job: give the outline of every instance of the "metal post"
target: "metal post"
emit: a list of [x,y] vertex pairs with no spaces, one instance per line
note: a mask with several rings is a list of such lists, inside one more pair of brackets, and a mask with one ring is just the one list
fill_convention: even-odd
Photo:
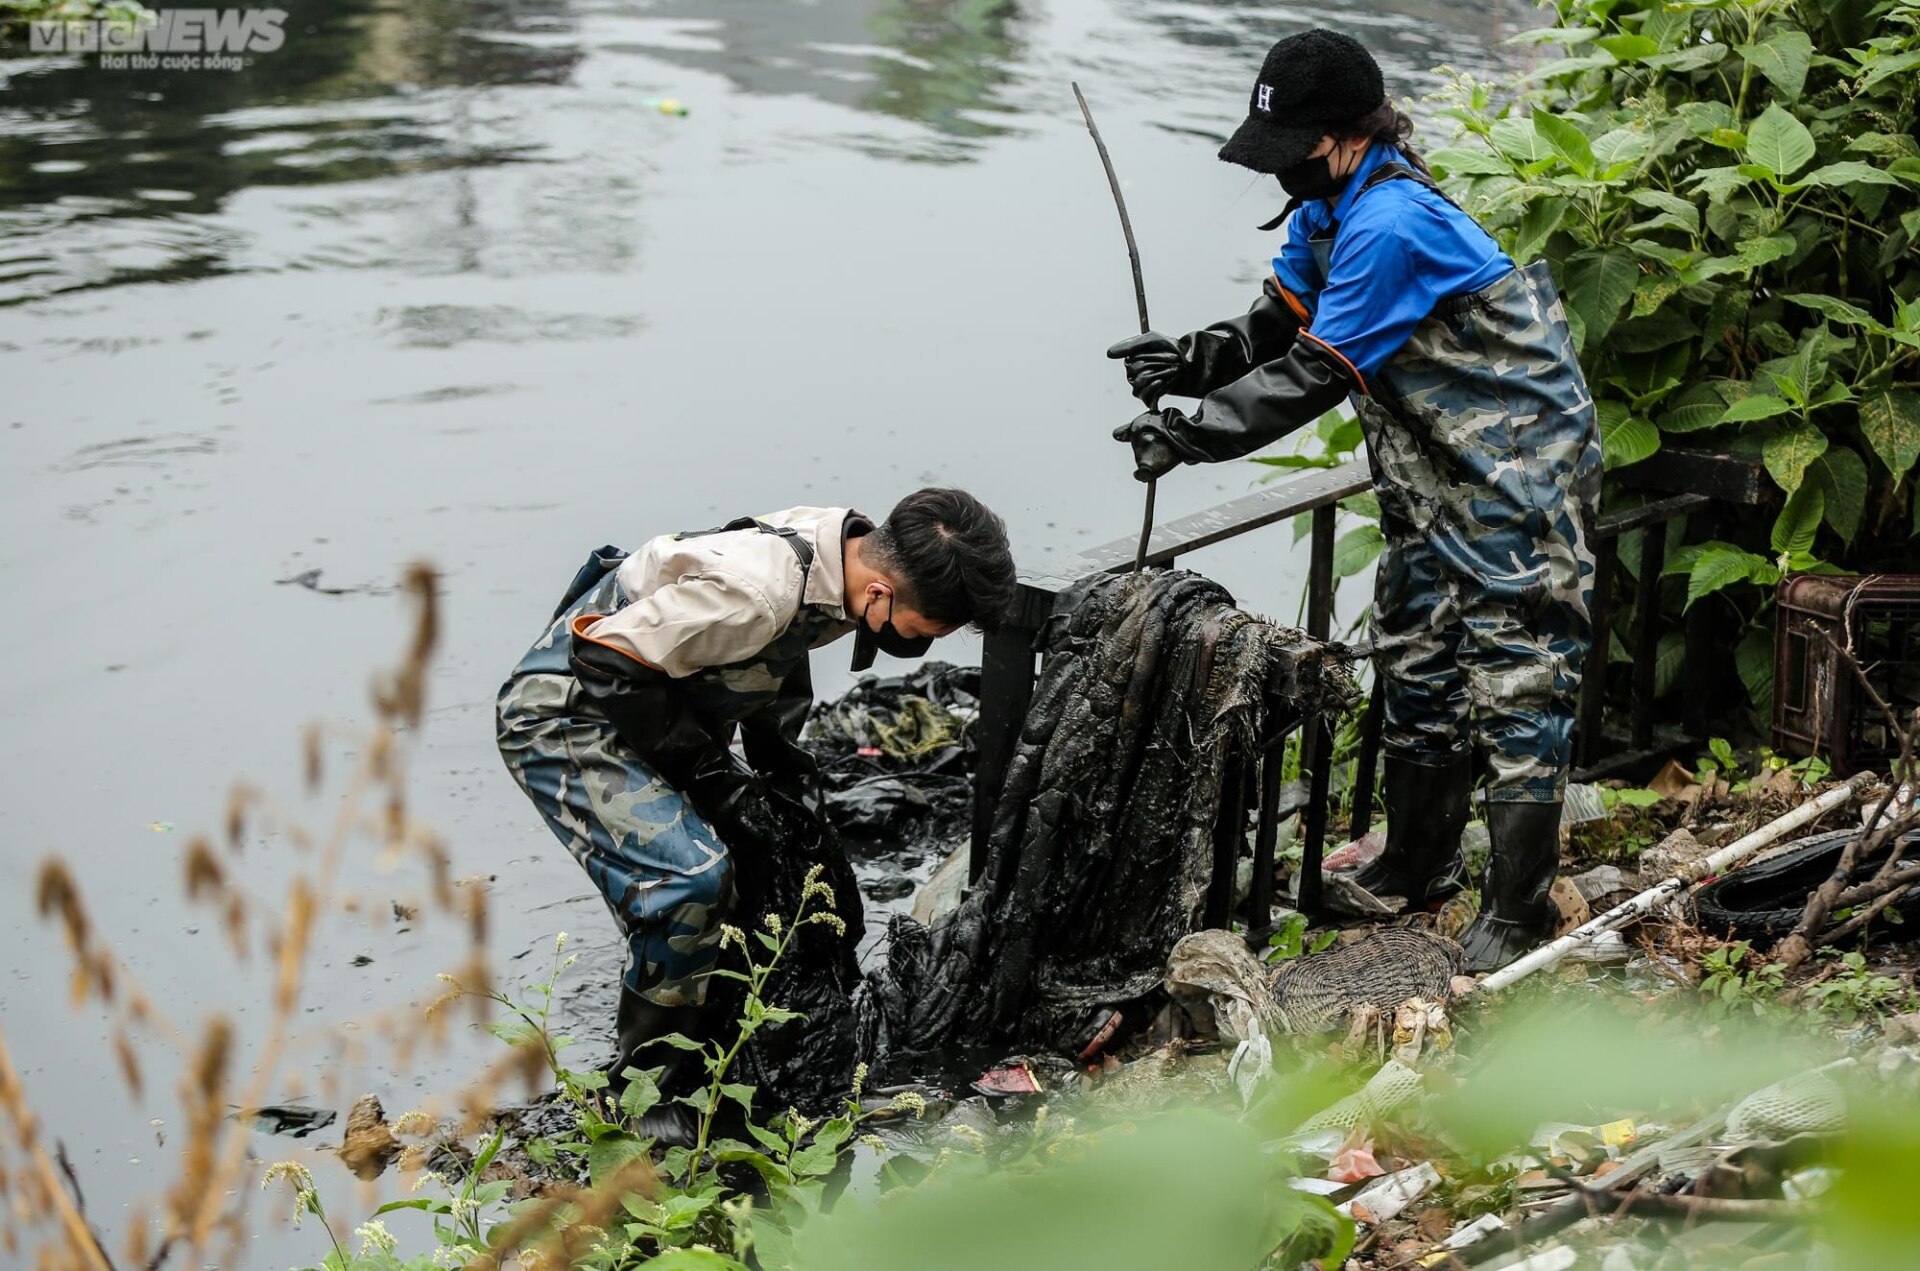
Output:
[[[1684,663],[1683,722],[1686,733],[1695,740],[1704,741],[1708,734],[1708,723],[1713,704],[1713,681],[1723,654],[1714,647],[1713,605],[1697,603],[1687,610],[1684,621],[1685,657]],[[1686,542],[1711,538],[1717,529],[1718,518],[1710,507],[1688,517]]]
[[1375,789],[1375,779],[1384,726],[1384,685],[1376,672],[1375,688],[1368,701],[1363,718],[1361,739],[1353,787],[1353,799],[1349,838],[1356,841],[1370,831]]
[[1212,875],[1205,906],[1205,924],[1208,928],[1225,929],[1230,923],[1238,855],[1245,842],[1246,806],[1246,783],[1241,769],[1242,757],[1233,747],[1225,757],[1230,787],[1222,790],[1218,818],[1215,824]]
[[1644,751],[1652,745],[1652,722],[1658,652],[1655,634],[1659,603],[1658,598],[1659,572],[1664,561],[1665,523],[1657,523],[1643,527],[1635,601],[1634,657],[1631,711],[1631,746],[1636,751]]
[[990,833],[1005,778],[1033,694],[1035,629],[1008,623],[983,640],[980,713],[974,728],[977,757],[971,841],[969,851],[969,882],[977,880],[986,863]]
[[[1301,871],[1296,891],[1299,911],[1313,916],[1320,909],[1322,885],[1321,867],[1325,833],[1329,815],[1332,737],[1324,717],[1316,716],[1306,738],[1302,764],[1310,769],[1309,798],[1303,828]],[[1336,507],[1330,504],[1313,510],[1307,622],[1307,633],[1319,642],[1330,638],[1333,592],[1333,556]]]
[[1261,939],[1271,922],[1277,840],[1278,812],[1282,783],[1286,733],[1282,733],[1262,752],[1260,764],[1260,801],[1248,905],[1248,926],[1250,938]]

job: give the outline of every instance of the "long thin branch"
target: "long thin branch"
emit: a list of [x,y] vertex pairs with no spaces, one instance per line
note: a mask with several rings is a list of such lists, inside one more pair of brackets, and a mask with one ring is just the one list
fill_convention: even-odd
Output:
[[1779,946],[1775,962],[1789,972],[1810,957],[1815,946],[1815,935],[1826,923],[1836,901],[1849,882],[1862,856],[1872,854],[1889,841],[1892,831],[1905,817],[1887,821],[1886,812],[1897,796],[1903,780],[1914,770],[1914,730],[1902,723],[1850,651],[1828,636],[1826,641],[1845,662],[1866,694],[1884,715],[1900,740],[1900,755],[1892,773],[1889,788],[1872,813],[1864,832],[1848,841],[1832,874],[1810,895],[1801,918],[1789,936]]
[[81,1213],[62,1185],[53,1163],[40,1143],[36,1119],[26,1106],[24,1089],[5,1043],[4,1032],[0,1030],[0,1103],[14,1122],[16,1143],[40,1182],[42,1189],[55,1211],[53,1215],[66,1235],[71,1252],[93,1271],[114,1271]]

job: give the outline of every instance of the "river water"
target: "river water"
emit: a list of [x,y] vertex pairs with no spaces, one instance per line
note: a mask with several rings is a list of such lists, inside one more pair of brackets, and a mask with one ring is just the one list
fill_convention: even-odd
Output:
[[[502,769],[492,746],[491,697],[588,549],[796,504],[853,504],[875,513],[922,483],[965,485],[1003,513],[1025,561],[1132,533],[1141,494],[1108,431],[1135,410],[1103,348],[1135,324],[1126,259],[1106,186],[1067,84],[1082,83],[1124,178],[1157,325],[1178,332],[1245,307],[1273,245],[1251,228],[1279,209],[1278,189],[1214,160],[1270,41],[1324,20],[1363,36],[1402,95],[1434,89],[1441,63],[1487,76],[1514,56],[1499,41],[1538,20],[1514,0],[1406,0],[1293,8],[1241,0],[288,0],[285,46],[237,72],[135,72],[0,49],[0,701],[0,784],[6,808],[0,1021],[38,1110],[69,1149],[103,1229],[170,1172],[182,1138],[167,1121],[178,1067],[150,1046],[145,1105],[122,1093],[103,1014],[68,1006],[68,958],[33,912],[33,870],[48,853],[69,861],[97,925],[149,992],[186,1026],[225,1011],[252,1048],[267,1022],[264,960],[233,964],[218,919],[185,903],[179,854],[189,833],[219,825],[230,781],[244,775],[317,824],[332,806],[301,795],[301,725],[365,726],[369,675],[399,648],[406,619],[391,584],[415,557],[442,570],[445,620],[426,725],[413,740],[413,805],[492,895],[491,965],[504,984],[523,981],[562,928],[588,956],[562,989],[562,1014],[593,1032],[619,955],[610,919]],[[403,1074],[316,1043],[329,1029],[431,994],[465,938],[454,924],[390,917],[417,877],[361,867],[350,880],[367,903],[329,917],[307,987],[301,1055],[275,1093],[376,1090],[397,1115],[498,1045],[481,1036]],[[1251,607],[1294,616],[1303,569],[1284,530],[1197,557]],[[1248,490],[1256,470],[1227,464],[1163,481],[1162,515],[1196,510]],[[259,829],[237,868],[255,893],[273,897],[306,861],[283,834]],[[270,1222],[242,1265],[284,1265],[323,1248]],[[849,683],[838,647],[815,658],[821,693]],[[269,1161],[296,1148],[260,1138]]]

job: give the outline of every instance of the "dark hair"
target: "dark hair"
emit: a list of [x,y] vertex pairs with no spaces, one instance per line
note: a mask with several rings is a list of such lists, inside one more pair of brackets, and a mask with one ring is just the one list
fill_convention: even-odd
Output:
[[1367,137],[1376,142],[1392,145],[1400,150],[1411,166],[1430,178],[1432,174],[1423,157],[1408,141],[1414,129],[1414,124],[1410,117],[1388,100],[1371,112],[1354,121],[1344,132],[1348,138]]
[[863,547],[873,565],[892,575],[906,602],[935,622],[974,625],[982,631],[994,631],[1012,606],[1017,580],[1004,522],[975,497],[960,489],[926,488],[904,497],[868,537]]

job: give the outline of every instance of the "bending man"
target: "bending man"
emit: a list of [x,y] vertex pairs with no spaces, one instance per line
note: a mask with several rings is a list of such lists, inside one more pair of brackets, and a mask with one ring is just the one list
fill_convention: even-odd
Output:
[[[907,497],[879,524],[848,508],[796,508],[703,531],[653,538],[633,554],[603,547],[580,570],[544,633],[515,669],[499,694],[499,747],[513,776],[604,896],[628,941],[611,1078],[616,1086],[640,1047],[671,1032],[699,1038],[699,1011],[733,889],[730,836],[751,836],[758,850],[780,850],[780,808],[804,818],[819,818],[818,773],[798,738],[812,700],[809,651],[854,632],[853,670],[866,670],[878,650],[911,658],[967,623],[991,629],[1012,599],[1016,576],[1003,522],[976,499],[957,489],[925,489]],[[660,1046],[648,1066],[666,1062],[662,1092],[683,1095],[705,1079],[697,1055]],[[669,1143],[689,1128],[665,1123],[687,1109],[664,1102],[650,1130]],[[737,730],[746,763],[730,748]]]

